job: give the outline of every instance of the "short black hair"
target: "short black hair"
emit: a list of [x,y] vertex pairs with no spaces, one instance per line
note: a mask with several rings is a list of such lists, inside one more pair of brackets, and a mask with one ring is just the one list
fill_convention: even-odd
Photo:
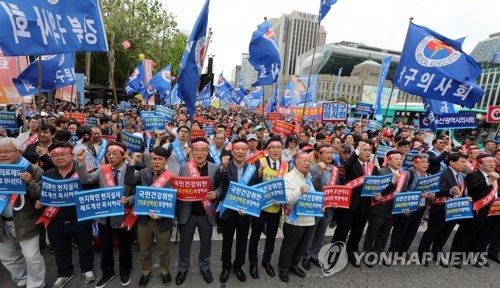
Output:
[[108,116],[104,115],[103,117],[102,115],[99,119],[99,122],[101,125],[107,123],[111,121],[111,118]]
[[196,137],[191,141],[191,145],[192,144],[202,141],[200,142],[205,142],[208,146],[209,144],[208,140],[204,137]]
[[411,143],[408,141],[404,139],[400,141],[398,143],[397,141],[398,147],[403,146],[411,146]]
[[76,136],[77,134],[78,139],[82,139],[82,137],[84,142],[85,142],[91,139],[92,131],[90,127],[86,126],[78,126],[76,132]]
[[56,131],[56,128],[53,126],[49,124],[45,123],[40,126],[40,130],[47,131],[45,130],[49,130],[51,135],[54,135]]
[[461,158],[467,159],[467,157],[466,155],[459,152],[453,152],[455,153],[450,153],[447,158],[448,162],[456,162]]
[[240,142],[245,143],[246,143],[248,142],[244,139],[236,139],[232,141],[232,143],[233,145]]
[[57,130],[55,134],[54,140],[57,141],[66,142],[70,140],[71,138],[71,133],[69,131],[65,130]]
[[152,155],[153,153],[158,156],[163,157],[166,159],[168,159],[168,154],[166,149],[162,147],[155,147],[152,151]]

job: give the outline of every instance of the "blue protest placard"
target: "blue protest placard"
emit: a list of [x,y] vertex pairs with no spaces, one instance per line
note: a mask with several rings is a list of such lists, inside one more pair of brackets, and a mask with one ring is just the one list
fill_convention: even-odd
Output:
[[387,152],[391,150],[394,150],[394,147],[381,145],[378,145],[376,151],[376,156],[380,158],[384,158]]
[[108,47],[100,7],[98,0],[60,1],[49,1],[26,0],[22,1],[14,1],[0,2],[0,25],[3,31],[0,35],[0,46],[5,56],[28,55],[38,55],[59,54],[67,52],[84,51],[93,51],[108,52]]
[[124,215],[124,205],[118,202],[123,196],[123,186],[118,186],[116,187],[109,187],[90,190],[85,190],[74,194],[74,201],[76,206],[78,222],[90,219],[103,218],[103,217]]
[[158,130],[163,131],[165,130],[165,117],[163,116],[145,116],[142,121],[144,126],[144,130],[147,132]]
[[4,111],[0,112],[0,127],[4,128],[6,130],[15,130],[19,129],[17,122],[16,112],[2,112]]
[[368,126],[368,130],[371,131],[381,130],[382,128],[382,124],[379,122],[375,120],[370,120]]
[[304,216],[323,217],[323,212],[321,211],[323,207],[324,201],[324,193],[314,191],[310,191],[302,195],[296,203],[296,214],[299,216]]
[[142,137],[137,136],[124,132],[122,134],[122,140],[127,149],[128,150],[132,152],[137,152],[141,153],[143,150],[143,145],[144,139],[143,141]]
[[[261,209],[264,203],[265,197],[265,192],[254,188],[231,181],[225,198],[223,202],[223,207],[237,211],[240,210],[246,214],[251,215],[255,217],[259,217]],[[223,212],[221,210],[221,215]]]
[[434,193],[439,191],[440,187],[440,179],[442,172],[423,178],[419,178],[416,185],[415,190],[418,191],[422,191],[422,193]]
[[71,136],[70,141],[73,145],[77,145],[76,144],[78,140],[78,138],[76,134],[77,133],[71,133]]
[[356,118],[354,117],[348,117],[346,121],[346,124],[352,124],[356,122]]
[[406,154],[403,160],[403,162],[402,167],[408,169],[413,167],[413,156],[414,158],[415,154],[408,153],[410,154]]
[[349,110],[349,107],[347,103],[343,102],[323,102],[323,108],[322,117],[324,122],[345,122],[347,118]]
[[26,182],[20,178],[20,173],[26,172],[26,166],[21,165],[17,164],[0,164],[0,193],[7,194],[26,194]]
[[85,120],[85,122],[84,126],[93,127],[97,127],[98,125],[98,119],[94,118],[90,118],[86,117]]
[[142,122],[144,118],[144,117],[159,116],[158,114],[157,116],[155,111],[140,111],[140,118]]
[[0,194],[0,211],[4,212],[3,211],[8,201],[10,201],[11,195],[9,194]]
[[274,205],[274,199],[280,204],[286,204],[286,195],[284,181],[281,177],[270,181],[266,181],[260,184],[252,186],[253,188],[261,190],[265,192],[265,197],[264,204],[262,208],[263,209],[267,208]]
[[362,115],[370,115],[372,111],[372,104],[358,102],[356,103],[355,114]]
[[392,174],[386,174],[388,175],[376,176],[367,176],[364,178],[364,182],[361,194],[361,197],[372,197],[376,194],[379,194],[388,186],[392,179]]
[[[449,129],[457,129],[476,128],[477,126],[476,122],[477,118],[475,113],[451,113],[447,114],[439,115],[434,115],[437,127],[438,130]],[[419,130],[431,130],[430,120],[425,116],[422,112],[419,117]]]
[[206,135],[210,136],[215,134],[214,127],[205,125],[203,126],[203,130],[204,130]]
[[164,106],[158,105],[155,108],[155,114],[160,116],[164,116],[166,121],[171,122],[172,122],[175,112],[174,110]]
[[174,189],[160,188],[145,186],[136,186],[136,192],[134,208],[134,214],[139,215],[147,215],[151,212],[157,216],[169,218],[174,218],[175,211],[176,195],[177,191]]
[[80,191],[81,191],[81,183],[79,179],[75,178],[60,180],[56,180],[43,176],[42,177],[42,184],[40,190],[40,203],[45,206],[59,207],[70,206],[75,206],[74,197],[74,193]]
[[410,192],[396,193],[394,195],[392,214],[402,214],[406,211],[408,210],[412,212],[417,210],[419,206],[421,195],[421,191],[414,191]]
[[344,132],[342,133],[346,135],[351,133],[352,129],[350,128],[346,128],[342,131]]
[[470,197],[463,197],[459,198],[455,198],[445,201],[445,221],[449,221],[453,220],[473,218],[473,202],[469,201]]
[[413,120],[413,123],[414,129],[419,129],[419,120]]

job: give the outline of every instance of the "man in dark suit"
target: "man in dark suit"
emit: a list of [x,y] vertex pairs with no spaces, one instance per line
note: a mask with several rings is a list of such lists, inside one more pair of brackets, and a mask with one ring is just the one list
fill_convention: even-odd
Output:
[[[379,170],[369,161],[372,149],[371,143],[360,141],[355,151],[344,163],[346,179],[346,183],[351,182],[354,186],[352,191],[349,209],[340,208],[335,211],[337,224],[334,236],[332,238],[332,243],[339,241],[345,242],[349,233],[349,240],[347,243],[347,250],[349,262],[356,267],[361,266],[356,261],[353,253],[359,251],[359,243],[363,233],[370,211],[370,199],[361,199],[362,181],[365,175],[377,175]],[[358,181],[352,181],[356,179]]]
[[[211,211],[211,201],[215,201],[220,194],[221,190],[220,171],[219,166],[207,161],[207,157],[209,153],[209,142],[204,138],[198,137],[193,139],[191,152],[193,161],[183,164],[180,168],[179,176],[184,177],[195,177],[199,176],[204,177],[208,176],[210,179],[210,192],[206,194],[206,199],[210,201],[179,201],[177,206],[177,215],[180,226],[179,267],[179,271],[176,277],[176,284],[181,285],[185,279],[190,266],[191,246],[196,228],[198,228],[200,240],[200,251],[198,259],[198,265],[205,281],[209,284],[213,281],[213,277],[209,268],[211,249],[211,240],[213,228],[216,224],[216,217],[215,210]],[[189,172],[191,167],[196,167],[198,173]]]
[[427,151],[427,153],[429,156],[429,160],[430,164],[427,172],[432,175],[436,174],[440,171],[447,168],[445,162],[447,157],[451,151],[452,147],[447,145],[446,140],[446,135],[440,135],[432,141],[432,148]]
[[[494,172],[495,166],[495,160],[490,154],[482,154],[477,157],[477,163],[479,170],[468,174],[466,178],[468,196],[472,198],[474,211],[472,219],[468,219],[462,222],[457,231],[453,240],[451,250],[453,252],[484,252],[486,247],[480,248],[482,239],[488,237],[487,224],[491,221],[496,221],[495,217],[487,218],[493,200],[498,197],[498,185],[497,181],[499,177],[498,173]],[[457,268],[461,269],[461,262],[453,263]],[[479,261],[475,263],[475,267],[481,267],[482,265]]]
[[[424,253],[429,253],[433,244],[433,253],[436,258],[438,253],[442,252],[443,247],[451,234],[456,223],[452,221],[445,222],[445,211],[444,202],[448,199],[455,197],[461,197],[464,191],[465,186],[463,177],[461,173],[465,168],[467,159],[465,154],[458,153],[453,153],[448,156],[449,167],[443,170],[440,180],[440,191],[435,193],[436,196],[430,207],[429,214],[428,226],[422,237],[418,250],[419,255],[425,266],[428,266],[428,260]],[[440,266],[448,267],[448,264],[444,261],[439,262]]]
[[[247,246],[247,242],[251,219],[251,216],[247,215],[241,211],[235,211],[227,208],[222,214],[219,213],[223,236],[222,259],[222,272],[220,276],[220,280],[223,284],[228,280],[229,274],[232,268],[240,281],[244,282],[246,277],[241,267],[244,263]],[[232,142],[232,152],[233,158],[230,162],[229,156],[222,157],[221,169],[222,191],[220,198],[220,202],[225,199],[228,188],[231,181],[240,182],[239,180],[244,178],[245,172],[249,173],[252,169],[250,164],[244,162],[248,148],[246,140],[238,139]],[[255,170],[253,174],[249,179],[248,183],[241,183],[250,186],[262,182]],[[236,255],[233,264],[231,261],[231,255],[234,235],[236,231]]]

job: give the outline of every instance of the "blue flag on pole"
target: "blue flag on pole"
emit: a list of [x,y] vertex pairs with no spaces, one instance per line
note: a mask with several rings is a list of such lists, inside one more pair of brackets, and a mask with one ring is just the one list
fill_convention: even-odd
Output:
[[197,101],[202,103],[203,106],[207,107],[210,105],[211,99],[211,93],[210,84],[212,83],[207,83],[204,88],[200,92],[198,96]]
[[126,90],[126,94],[129,95],[135,93],[140,93],[145,87],[145,76],[144,63],[142,60],[137,66],[133,72],[129,77],[127,81]]
[[281,98],[280,105],[282,107],[287,107],[291,105],[293,95],[291,89],[290,83],[287,83],[284,89],[283,94]]
[[233,88],[230,83],[226,80],[222,73],[218,76],[218,80],[215,89],[215,96],[220,99],[223,100],[229,97],[231,97],[232,91],[233,93]]
[[246,90],[242,84],[242,80],[240,78],[240,80],[237,84],[234,90],[235,93],[239,96],[243,98],[247,96],[247,94]]
[[462,51],[462,41],[449,39],[425,27],[416,25],[410,22],[400,62],[394,80],[394,85],[405,92],[427,98],[442,100],[472,108],[481,99],[485,92],[474,82],[481,73],[481,69],[477,62],[471,57]]
[[263,88],[260,86],[256,86],[258,87],[253,87],[254,90],[249,93],[244,99],[245,103],[249,106],[247,107],[253,107],[258,106],[261,104],[261,100],[263,95]]
[[169,95],[170,95],[171,85],[171,65],[169,65],[154,75],[151,79],[148,84],[158,91],[160,94],[160,100],[164,102]]
[[427,120],[429,124],[431,130],[435,132],[437,129],[437,125],[435,115],[430,102],[431,99],[425,98],[423,98],[424,108],[425,109],[424,116]]
[[251,86],[256,86],[269,85],[274,83],[277,81],[281,65],[280,55],[279,53],[278,42],[272,29],[269,21],[265,20],[252,35],[252,38],[249,45],[249,53],[250,55],[249,60],[250,64],[258,71],[258,80]]
[[382,116],[381,101],[384,85],[392,60],[392,56],[389,56],[383,59],[380,74],[377,92],[375,107],[375,113],[374,115],[377,120],[382,121],[383,115]]
[[[73,53],[64,53],[66,54],[46,55],[42,56],[42,91],[49,91],[76,83]],[[38,59],[30,64],[18,77],[13,79],[13,81],[21,96],[31,95],[38,92]]]
[[342,66],[340,69],[339,67],[338,73],[337,82],[335,86],[335,101],[337,101],[338,97],[338,90],[340,83],[341,76],[343,68]]
[[172,90],[171,93],[170,105],[175,105],[180,103],[180,99],[178,95],[178,85],[176,84]]
[[318,24],[320,24],[322,20],[327,14],[330,10],[331,9],[331,5],[335,4],[338,1],[336,0],[320,0],[320,7],[318,19]]
[[273,94],[270,99],[266,110],[266,114],[268,114],[270,112],[276,112],[277,110],[278,101],[279,89],[279,84],[277,83]]
[[178,82],[179,98],[185,102],[191,121],[194,121],[194,115],[195,101],[203,64],[203,58],[205,53],[206,43],[206,37],[208,18],[210,0],[206,0],[192,31],[183,55],[178,76]]

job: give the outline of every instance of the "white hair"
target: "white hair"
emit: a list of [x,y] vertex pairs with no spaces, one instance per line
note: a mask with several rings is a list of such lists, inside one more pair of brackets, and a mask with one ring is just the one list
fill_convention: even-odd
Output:
[[9,137],[5,137],[7,138],[0,139],[0,146],[3,146],[11,144],[18,150],[21,151],[22,149],[22,143],[18,140],[15,138]]

